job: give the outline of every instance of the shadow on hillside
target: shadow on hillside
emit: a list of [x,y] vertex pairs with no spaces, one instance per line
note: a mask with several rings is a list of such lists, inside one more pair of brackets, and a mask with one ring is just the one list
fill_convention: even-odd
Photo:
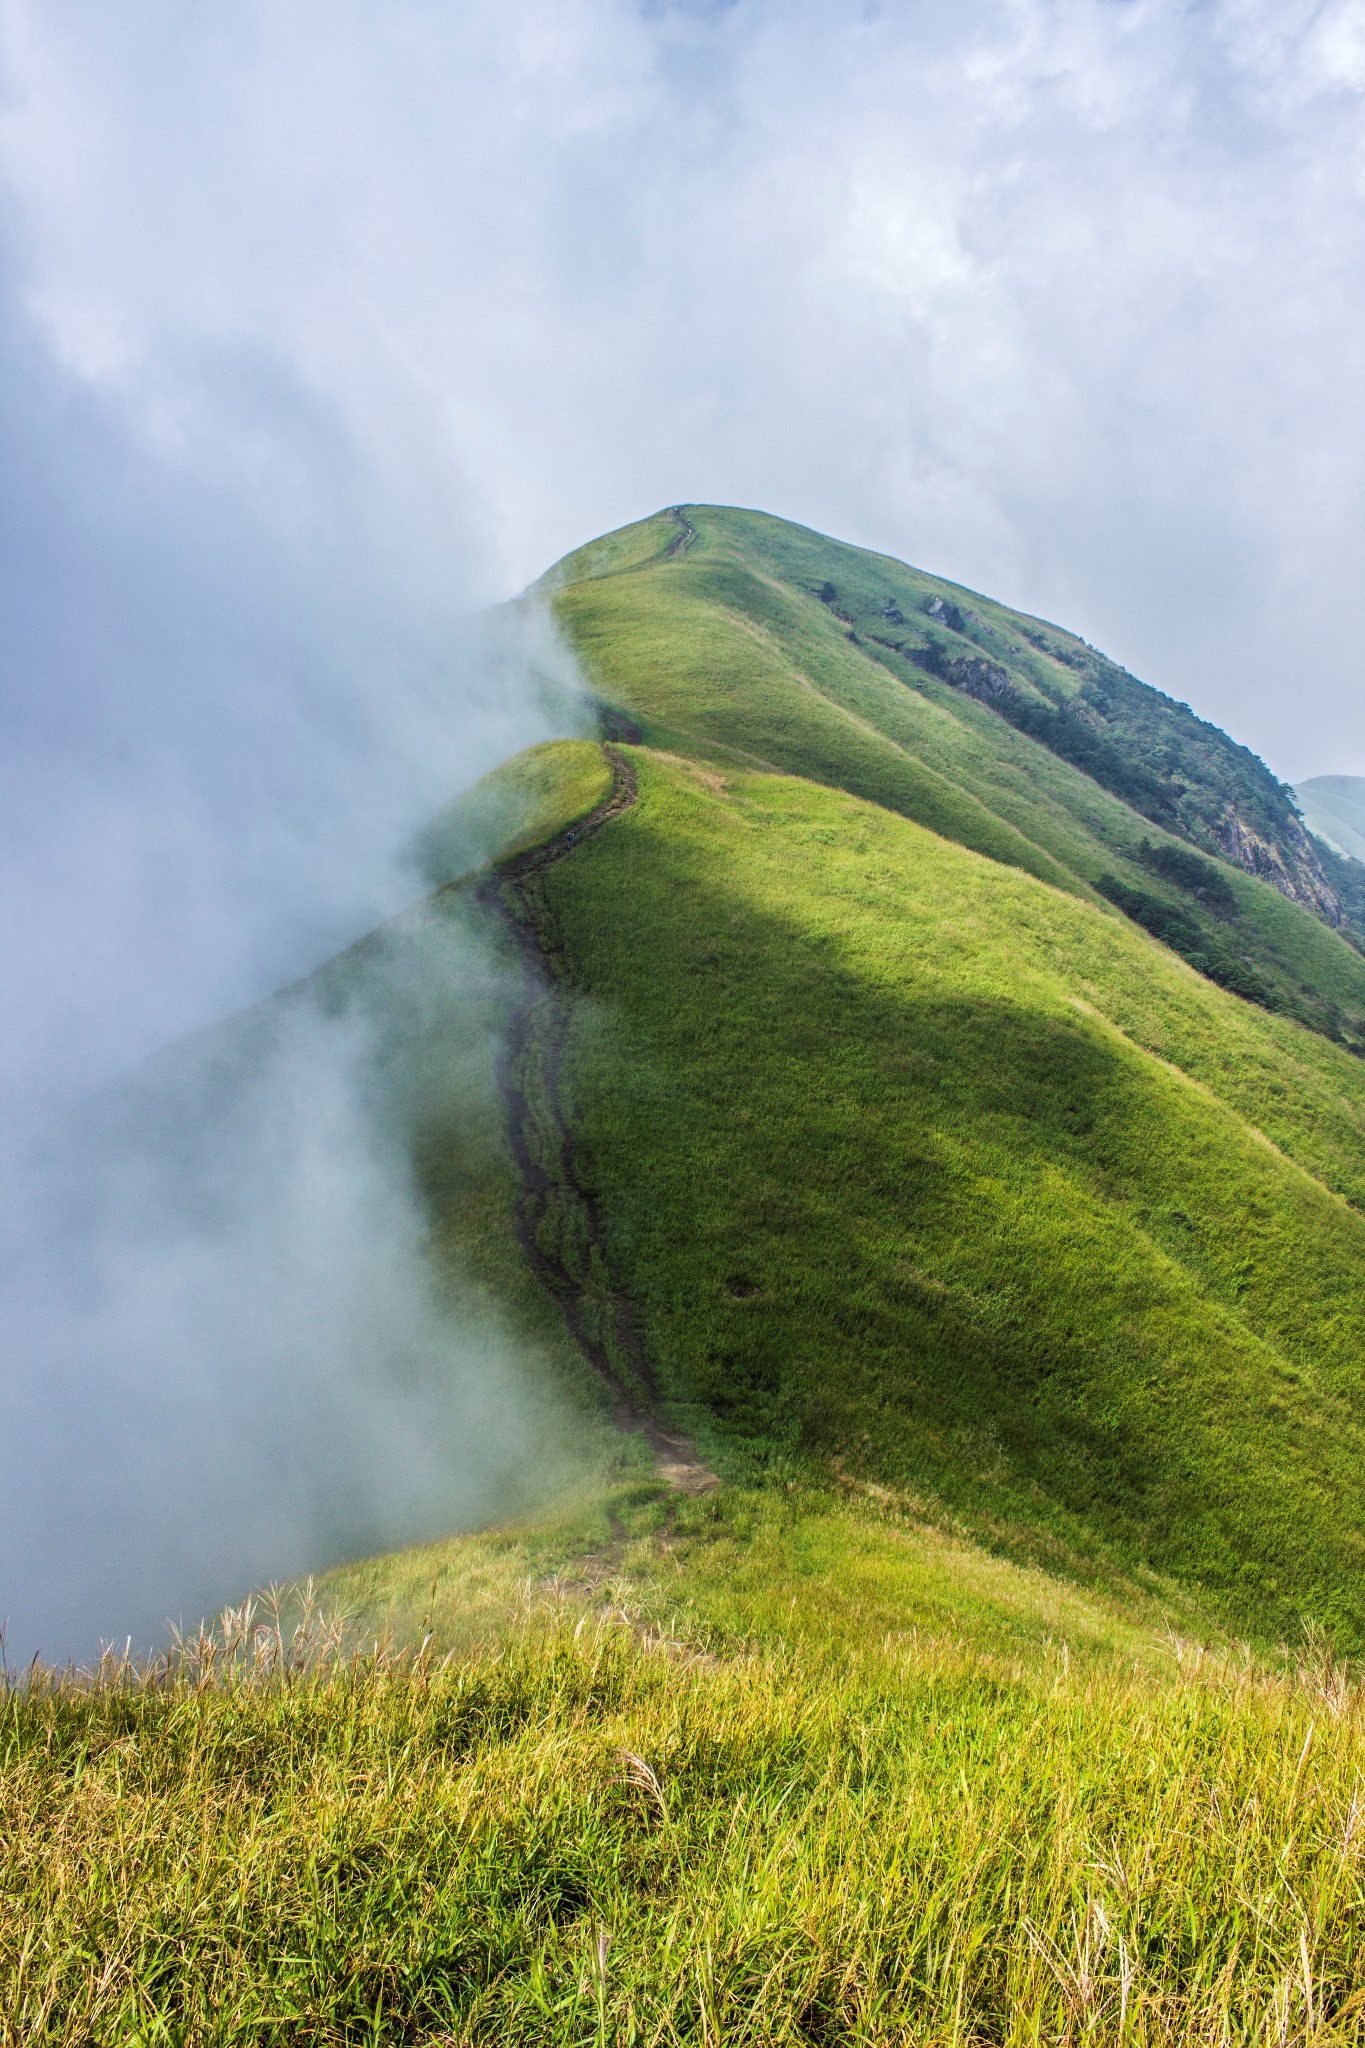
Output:
[[[701,878],[694,853],[653,832],[604,844],[556,896],[567,957],[597,1010],[580,1050],[580,1111],[617,1258],[665,1387],[714,1411],[730,1438],[760,1460],[810,1452],[900,1488],[929,1487],[978,1522],[1009,1523],[1208,1585],[1240,1627],[1273,1636],[1307,1610],[1357,1640],[1363,1623],[1360,1407],[1314,1394],[1302,1355],[1290,1367],[1230,1285],[1220,1299],[1203,1252],[1216,1235],[1220,1267],[1235,1268],[1249,1212],[1230,1214],[1227,1181],[1246,1174],[1227,1111],[1190,1100],[1161,1068],[1088,1017],[988,984],[974,992],[965,954],[956,984],[868,959],[777,909]],[[1269,1156],[1253,1201],[1305,1244],[1288,1322],[1312,1326],[1322,1262]],[[1172,1219],[1166,1246],[1149,1229],[1154,1207]]]

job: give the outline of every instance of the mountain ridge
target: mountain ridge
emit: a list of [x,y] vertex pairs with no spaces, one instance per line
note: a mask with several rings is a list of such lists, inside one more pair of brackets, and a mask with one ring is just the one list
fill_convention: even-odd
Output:
[[866,649],[886,603],[953,649],[927,578],[772,521],[694,507],[593,544],[543,586],[580,660],[600,730],[515,755],[435,820],[419,846],[434,893],[310,978],[145,1075],[177,1137],[213,1170],[215,1133],[188,1114],[205,1068],[251,1074],[292,1005],[373,1048],[360,1085],[380,1131],[409,1155],[441,1298],[517,1347],[536,1431],[482,1529],[339,1565],[322,1580],[228,1610],[151,1663],[9,1680],[0,1857],[0,2004],[16,2038],[370,2039],[789,2043],[1356,2040],[1361,2032],[1365,1597],[1365,1065],[1355,1051],[1364,962],[1322,915],[1134,805],[993,706],[991,677]]
[[[603,1228],[595,1263],[632,1305],[663,1410],[723,1474],[837,1467],[853,1481],[931,1496],[1021,1554],[1171,1572],[1256,1633],[1310,1607],[1353,1636],[1363,1517],[1354,1451],[1361,1388],[1349,1358],[1365,1187],[1365,1074],[1351,1053],[1365,967],[1337,930],[1267,881],[1165,828],[930,664],[868,654],[868,622],[931,615],[941,583],[763,515],[678,507],[579,549],[541,580],[607,722],[634,761],[642,800],[537,880],[531,910],[549,959],[578,1000],[555,1070]],[[1039,1277],[1069,1240],[1074,1268],[1021,1288],[1012,1236],[1030,1240]],[[922,1193],[907,1211],[870,1193],[902,1170]],[[1144,1351],[1186,1360],[1179,1389],[1138,1364]],[[807,1122],[786,1130],[782,1072],[807,1098]],[[841,1279],[814,1280],[836,1215]],[[891,1167],[917,1124],[936,1134],[916,1163]],[[1013,615],[978,598],[980,621],[1002,640]],[[839,1076],[868,1072],[876,1121]],[[554,1241],[582,1238],[567,1188]],[[750,1188],[749,1222],[711,1190]],[[857,929],[866,966],[839,964]],[[1107,1383],[1093,1359],[1132,1357]]]
[[[1066,885],[1065,874],[1114,901],[1204,972],[1349,1044],[1365,1043],[1365,978],[1356,941],[1350,868],[1307,835],[1287,791],[1252,753],[1166,695],[1136,682],[1073,635],[959,586],[763,514],[692,505],[659,513],[570,554],[541,580],[571,632],[586,590],[622,576],[646,584],[662,563],[705,584],[693,631],[724,609],[743,630],[820,657],[825,673],[804,675],[809,690],[895,748],[901,760],[867,764],[858,788],[963,841]],[[1336,935],[1327,948],[1255,893],[1221,915],[1159,865],[1160,850],[1184,845],[1269,889]],[[848,742],[825,721],[796,748],[774,752],[772,732],[745,718],[712,687],[702,732],[819,777],[822,753],[845,759]],[[1091,669],[1102,675],[1116,713],[1105,731],[1090,699]],[[668,688],[657,686],[633,705],[668,719]],[[946,727],[925,720],[930,709],[947,710],[959,729],[945,745]],[[895,688],[879,689],[853,667],[875,665]],[[1158,835],[1155,869],[1134,818]],[[608,649],[600,693],[611,701],[612,655]],[[1167,758],[1161,776],[1142,765],[1160,749]],[[823,637],[811,631],[815,605],[828,623]],[[622,630],[634,630],[620,602],[612,610]]]
[[[694,1436],[700,1461],[724,1475],[796,1465],[926,1499],[1035,1561],[1052,1546],[1071,1572],[1151,1569],[1196,1586],[1252,1632],[1291,1627],[1305,1597],[1349,1637],[1365,1633],[1344,1559],[1365,1523],[1349,1447],[1364,1424],[1347,1355],[1360,1316],[1349,1277],[1365,1254],[1365,1071],[1341,1022],[1365,989],[1365,962],[1324,922],[1271,886],[1165,830],[990,706],[914,661],[902,676],[861,646],[857,552],[773,520],[695,506],[591,543],[541,581],[580,659],[612,761],[588,740],[546,743],[504,765],[422,835],[435,896],[286,995],[339,1017],[357,1004],[382,1069],[372,1085],[388,1131],[410,1144],[438,1258],[488,1288],[579,1398],[586,1368],[650,1441]],[[448,1039],[462,1029],[456,997],[413,1004],[422,983],[453,987],[445,949],[475,942],[506,950],[512,1009],[490,981],[471,1029],[500,1014],[501,1063],[452,1085]],[[930,579],[879,556],[861,571],[881,611],[940,602]],[[1209,1392],[1216,1372],[1286,1437],[1273,1469],[1261,1435]],[[720,1186],[753,1190],[750,1223],[689,1186],[706,1159]],[[1156,1393],[1142,1350],[1185,1358],[1186,1392]],[[527,1291],[567,1327],[575,1368],[527,1305]],[[218,1043],[249,1066],[253,1024],[238,1021]],[[811,1122],[783,1137],[789,1086],[806,1095]],[[837,1218],[843,1277],[814,1283]],[[1204,1431],[1203,1505],[1183,1461]],[[641,798],[610,802],[614,759]],[[1318,1435],[1322,1468],[1310,1484],[1302,1446]],[[1016,1248],[1029,1238],[1037,1274],[1024,1286]],[[768,1240],[781,1283],[764,1281],[757,1246]],[[880,1186],[918,1190],[907,1210]]]
[[1294,793],[1309,827],[1338,857],[1358,866],[1365,864],[1365,778],[1345,776],[1319,776],[1297,785]]
[[[866,606],[851,612],[828,577],[814,591],[858,643],[898,656],[981,701],[1151,817],[1259,877],[1338,928],[1350,922],[1294,805],[1294,794],[1253,751],[1164,691],[1139,680],[1084,639],[1049,620],[1009,609],[965,585],[918,570],[909,571],[924,590],[917,617],[907,617],[890,597],[878,609],[881,631],[869,629]],[[1206,799],[1216,780],[1206,763],[1196,765],[1193,790],[1170,773],[1155,772],[1151,756],[1171,749],[1175,735],[1165,732],[1156,746],[1135,747],[1121,724],[1115,737],[1116,698],[1128,710],[1179,728],[1184,739],[1224,757],[1221,766],[1240,771],[1240,800],[1223,792],[1221,805]],[[676,555],[696,537],[690,511],[731,513],[754,520],[774,517],[740,508],[676,507],[637,524],[645,528],[662,516],[685,522],[665,552]],[[823,549],[831,546],[903,574],[909,565],[779,520]],[[570,554],[545,580],[548,588],[578,555]],[[918,638],[888,637],[888,629],[918,629]],[[1009,620],[1012,632],[1000,633],[1000,620]]]

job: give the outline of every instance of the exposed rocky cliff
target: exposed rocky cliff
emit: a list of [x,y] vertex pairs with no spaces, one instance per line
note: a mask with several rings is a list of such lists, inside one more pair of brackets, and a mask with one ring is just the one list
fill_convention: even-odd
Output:
[[1224,856],[1248,872],[1272,884],[1282,895],[1308,908],[1339,929],[1347,919],[1341,902],[1329,883],[1311,837],[1297,818],[1287,818],[1273,841],[1246,824],[1233,804],[1229,804],[1213,833]]

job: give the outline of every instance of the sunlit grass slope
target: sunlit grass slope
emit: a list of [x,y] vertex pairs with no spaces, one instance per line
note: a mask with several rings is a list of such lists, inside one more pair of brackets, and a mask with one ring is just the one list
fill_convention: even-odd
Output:
[[1165,1572],[1205,1591],[1233,1626],[1270,1639],[1313,1617],[1353,1644],[1365,1638],[1365,1074],[1352,1054],[1216,988],[1127,921],[876,806],[810,782],[636,751],[639,803],[542,882],[546,935],[583,995],[567,1078],[614,1258],[666,1393],[734,1472],[818,1462],[945,1501],[976,1527],[1041,1554]]
[[[1143,811],[1006,719],[992,704],[992,675],[1043,715],[1077,696],[1076,665],[1100,659],[1074,636],[896,562],[760,513],[695,505],[642,522],[570,556],[548,579],[559,615],[602,694],[642,718],[646,738],[673,734],[865,796],[961,843],[1084,895],[1116,879],[1146,920],[1223,978],[1319,1029],[1365,1045],[1365,958],[1317,917],[1240,868],[1220,860],[1206,834],[1198,843],[1228,898],[1176,882],[1150,856],[1187,845],[1159,803]],[[1270,779],[1261,765],[1217,737],[1245,782],[1234,789],[1250,816]],[[1155,732],[1148,760],[1136,740],[1133,799],[1145,802],[1144,768],[1171,775],[1166,734]],[[1160,707],[1168,702],[1125,678],[1123,687]],[[936,603],[957,631],[925,612]],[[906,648],[945,671],[925,670]]]
[[[622,1435],[519,1250],[493,1058],[510,990],[469,869],[566,829],[608,789],[608,761],[586,741],[532,750],[439,820],[423,846],[437,893],[290,995],[364,1025],[378,1121],[411,1148],[445,1285],[519,1344],[539,1427],[514,1522],[333,1571],[321,1593],[348,1621],[292,1639],[258,1609],[147,1673],[110,1664],[92,1681],[35,1673],[0,1695],[0,2044],[613,2044],[1340,2043],[1365,2041],[1365,1706],[1358,1676],[1333,1658],[1365,1640],[1365,1066],[1325,1034],[1354,998],[1355,955],[1310,915],[1230,868],[1238,941],[1317,1028],[1226,992],[1112,908],[1092,884],[1122,863],[1144,890],[1180,892],[1142,859],[1136,814],[978,703],[899,681],[781,573],[787,528],[695,511],[687,531],[667,518],[606,538],[567,566],[558,602],[602,692],[640,720],[637,802],[532,884],[543,942],[576,1000],[559,1085],[611,1262],[672,1415],[692,1428],[726,1483],[697,1500],[667,1490],[641,1439]],[[185,1053],[185,1087],[218,1063],[248,1069],[279,1004]],[[572,1236],[574,1190],[547,1212]],[[771,527],[768,566],[741,557]]]
[[1021,1669],[1055,1659],[1106,1664],[1117,1658],[1157,1676],[1173,1675],[1181,1645],[1207,1639],[1224,1656],[1228,1645],[1196,1602],[1171,1581],[1136,1582],[1116,1574],[1084,1588],[1048,1570],[995,1554],[909,1496],[847,1477],[789,1478],[779,1486],[734,1484],[697,1498],[675,1493],[646,1465],[587,1474],[549,1509],[532,1518],[340,1567],[318,1582],[323,1609],[346,1615],[354,1639],[466,1653],[496,1646],[549,1609],[626,1619],[637,1631],[686,1642],[695,1653],[722,1658],[755,1650],[781,1652],[836,1673],[865,1656],[957,1648]]
[[1207,1655],[1155,1632],[1155,1603],[1084,1594],[904,1518],[786,1487],[680,1503],[640,1480],[580,1499],[553,1522],[449,1543],[330,1582],[434,1640],[419,1659],[360,1646],[299,1660],[259,1612],[145,1678],[111,1665],[94,1685],[42,1679],[9,1696],[0,1746],[0,2040],[8,2047],[112,2041],[251,2043],[717,2044],[1360,2041],[1362,2033],[1365,1717],[1358,1688],[1320,1652],[1279,1674],[1234,1651]]

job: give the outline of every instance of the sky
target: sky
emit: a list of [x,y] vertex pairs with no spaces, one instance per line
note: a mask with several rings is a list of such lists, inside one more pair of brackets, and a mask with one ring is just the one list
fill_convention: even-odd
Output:
[[[588,537],[678,501],[750,504],[898,556],[1065,625],[1259,750],[1283,779],[1365,771],[1365,0],[710,0],[238,0],[0,0],[0,1052],[0,1118],[12,1135],[0,1198],[26,1277],[0,1321],[35,1363],[20,1389],[38,1476],[48,1484],[86,1370],[113,1417],[139,1357],[139,1432],[153,1441],[185,1357],[170,1445],[219,1412],[231,1346],[192,1335],[260,1277],[262,1222],[245,1204],[252,1177],[274,1189],[271,1229],[316,1273],[305,1198],[328,1159],[347,1246],[372,1241],[372,1300],[419,1254],[420,1227],[392,1149],[358,1112],[366,1020],[280,1047],[235,1139],[240,1178],[204,1242],[168,1230],[183,1184],[121,1154],[100,1157],[101,1226],[52,1121],[165,1044],[289,981],[415,893],[405,851],[423,818],[497,758],[575,723],[573,663],[543,619],[524,637],[469,622]],[[461,1359],[508,1348],[465,1321]],[[66,1644],[94,1624],[55,1591]],[[244,1328],[261,1390],[279,1366]],[[350,1460],[355,1444],[319,1453],[322,1478]],[[402,1439],[389,1409],[356,1425]]]
[[1259,748],[1282,776],[1365,771],[1359,710],[1365,496],[1365,7],[1360,0],[900,0],[734,0],[730,3],[281,0],[223,10],[196,0],[6,0],[0,146],[11,294],[35,347],[78,393],[116,405],[141,451],[297,515],[343,461],[402,578],[498,597],[592,534],[680,499],[751,503],[886,550],[1063,621]]

